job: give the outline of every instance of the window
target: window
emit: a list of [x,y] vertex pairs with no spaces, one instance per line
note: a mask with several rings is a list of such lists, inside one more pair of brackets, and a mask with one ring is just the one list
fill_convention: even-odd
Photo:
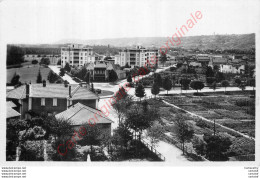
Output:
[[57,98],[53,98],[53,106],[57,106]]
[[41,98],[41,106],[45,106],[45,98]]

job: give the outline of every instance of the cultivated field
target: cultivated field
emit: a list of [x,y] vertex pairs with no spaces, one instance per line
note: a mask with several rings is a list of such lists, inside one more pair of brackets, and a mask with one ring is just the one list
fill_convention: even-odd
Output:
[[7,79],[6,83],[10,83],[11,80],[14,75],[15,71],[16,73],[16,74],[20,75],[20,82],[24,83],[25,82],[30,83],[28,82],[35,83],[36,83],[36,81],[39,69],[40,69],[41,75],[42,75],[42,79],[45,79],[48,83],[47,77],[50,70],[48,67],[44,67],[37,65],[35,66],[31,66],[28,68],[29,67],[15,68],[7,69]]

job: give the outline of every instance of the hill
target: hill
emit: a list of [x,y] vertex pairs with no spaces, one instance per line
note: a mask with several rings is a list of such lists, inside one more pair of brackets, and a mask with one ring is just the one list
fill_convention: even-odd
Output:
[[[255,47],[255,34],[242,34],[240,35],[222,35],[192,36],[184,37],[180,40],[182,41],[180,47],[187,49],[193,48],[206,49],[237,49],[246,50],[251,49]],[[86,40],[80,40],[70,39],[58,41],[56,44],[75,43],[84,44],[92,46],[95,45],[109,45],[117,47],[127,47],[135,45],[141,45],[147,47],[154,46],[158,48],[165,44],[168,38],[164,37],[137,37],[135,38],[120,38],[108,39]]]

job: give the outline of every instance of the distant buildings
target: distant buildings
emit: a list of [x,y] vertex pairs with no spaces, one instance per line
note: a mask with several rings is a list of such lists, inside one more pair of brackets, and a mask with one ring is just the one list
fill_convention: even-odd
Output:
[[87,63],[93,63],[96,61],[98,61],[100,56],[95,54],[94,55],[93,48],[87,47],[83,45],[75,44],[70,44],[72,45],[68,45],[68,47],[62,47],[61,50],[61,64],[63,68],[66,64],[67,63],[72,66],[82,66]]
[[116,57],[115,64],[119,64],[121,66],[125,66],[128,62],[128,65],[132,67],[136,66],[140,67],[148,65],[148,61],[152,66],[153,64],[154,63],[150,61],[152,60],[156,61],[157,58],[158,60],[158,56],[159,52],[158,49],[147,49],[140,46],[135,47],[137,48],[125,49],[120,52],[119,51],[119,56]]
[[24,60],[28,61],[32,62],[30,61],[37,60],[39,62],[40,62],[42,58],[48,58],[50,61],[50,65],[57,65],[58,61],[62,58],[61,57],[60,55],[54,55],[50,54],[46,55],[40,54],[28,54],[24,55]]

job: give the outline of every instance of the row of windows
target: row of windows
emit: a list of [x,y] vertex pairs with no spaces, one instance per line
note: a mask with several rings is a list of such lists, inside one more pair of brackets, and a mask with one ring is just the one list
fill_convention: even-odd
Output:
[[[41,106],[45,106],[45,98],[41,98]],[[53,98],[53,106],[57,106],[57,98]]]

